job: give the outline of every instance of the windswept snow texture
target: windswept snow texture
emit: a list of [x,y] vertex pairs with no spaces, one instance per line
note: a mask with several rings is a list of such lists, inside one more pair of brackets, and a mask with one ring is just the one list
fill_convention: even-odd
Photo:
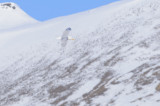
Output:
[[[73,15],[58,18],[41,23],[34,24],[24,28],[11,30],[8,27],[8,31],[0,33],[0,106],[160,106],[160,0],[128,0],[126,1],[122,1],[95,9]],[[69,35],[74,37],[75,41],[68,41],[68,43],[64,50],[61,49],[61,42],[55,38],[62,35],[63,31],[68,27],[72,27],[72,31]],[[5,15],[6,11],[13,15],[16,10],[9,6],[7,10],[0,9],[1,15]],[[7,21],[1,22],[2,23],[11,24]],[[22,19],[27,17],[28,21],[32,23],[32,22],[27,16]],[[18,15],[22,14],[16,12]],[[14,25],[17,26],[16,22]]]

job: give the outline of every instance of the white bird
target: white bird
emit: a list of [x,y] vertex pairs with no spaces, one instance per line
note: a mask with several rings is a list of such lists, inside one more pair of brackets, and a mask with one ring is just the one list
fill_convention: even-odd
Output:
[[67,45],[67,41],[70,40],[76,40],[70,36],[68,36],[71,30],[70,26],[69,28],[68,28],[63,32],[62,36],[57,38],[57,39],[61,40],[61,46],[63,47]]

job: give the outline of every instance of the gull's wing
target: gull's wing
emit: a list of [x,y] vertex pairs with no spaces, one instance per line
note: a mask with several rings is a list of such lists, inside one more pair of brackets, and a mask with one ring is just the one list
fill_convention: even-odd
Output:
[[61,38],[67,37],[69,34],[71,30],[71,28],[67,28],[63,33],[63,34]]

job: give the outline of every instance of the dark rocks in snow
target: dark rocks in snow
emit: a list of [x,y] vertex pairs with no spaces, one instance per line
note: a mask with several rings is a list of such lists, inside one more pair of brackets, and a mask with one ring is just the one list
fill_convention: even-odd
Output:
[[14,6],[11,8],[16,9],[16,7]]
[[14,9],[16,9],[16,6],[13,6],[12,3],[5,3],[0,6],[8,7]]
[[11,3],[7,3],[3,4],[3,6],[6,6],[11,7]]

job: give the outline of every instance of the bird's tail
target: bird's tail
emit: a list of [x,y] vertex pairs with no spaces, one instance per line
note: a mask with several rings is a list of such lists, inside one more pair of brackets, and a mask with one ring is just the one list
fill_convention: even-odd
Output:
[[68,36],[68,40],[76,40],[70,36]]

